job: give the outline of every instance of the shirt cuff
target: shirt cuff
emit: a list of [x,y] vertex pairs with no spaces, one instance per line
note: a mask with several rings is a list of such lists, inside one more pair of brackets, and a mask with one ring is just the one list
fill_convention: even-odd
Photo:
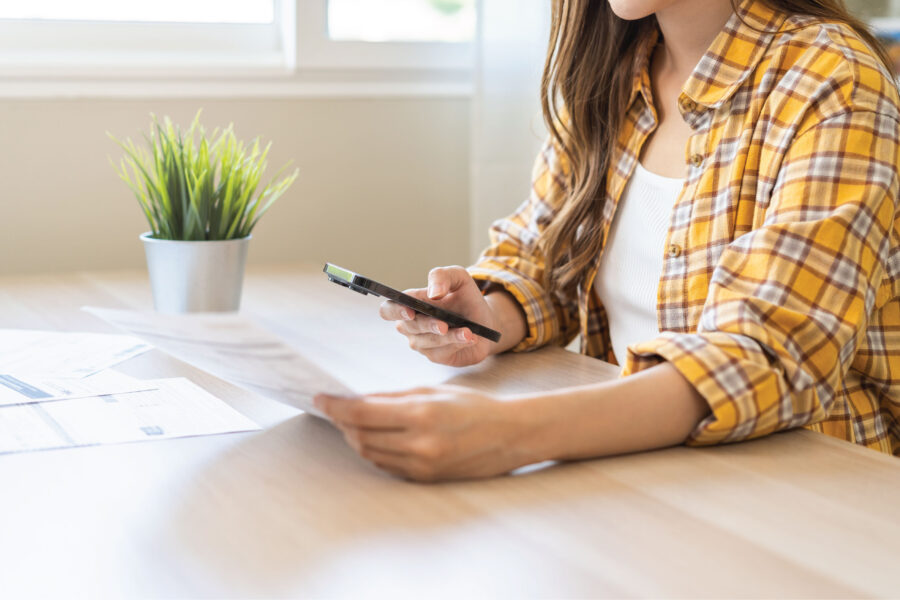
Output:
[[666,361],[677,369],[706,401],[712,413],[698,424],[685,443],[689,445],[705,445],[732,442],[762,436],[782,428],[795,420],[791,404],[791,399],[779,370],[771,364],[758,343],[747,336],[718,332],[687,334],[665,332],[654,340],[629,346],[622,377],[633,374]]
[[549,297],[543,289],[532,280],[509,270],[502,262],[486,260],[468,268],[470,275],[481,284],[493,283],[500,286],[515,298],[525,314],[527,325],[527,335],[521,342],[511,349],[514,353],[535,349],[548,343],[555,337],[555,310]]

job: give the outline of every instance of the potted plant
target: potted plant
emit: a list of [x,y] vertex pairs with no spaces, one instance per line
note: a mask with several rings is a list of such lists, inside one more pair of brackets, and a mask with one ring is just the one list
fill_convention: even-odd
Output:
[[287,165],[263,188],[259,190],[271,143],[262,148],[258,137],[248,145],[237,140],[232,125],[208,135],[199,122],[199,111],[187,131],[175,126],[167,116],[161,123],[153,114],[150,133],[143,135],[147,148],[137,146],[130,138],[122,142],[109,135],[126,152],[119,165],[113,164],[122,180],[132,189],[150,226],[150,231],[139,236],[144,245],[155,306],[158,312],[235,311],[239,308],[245,260],[252,230],[263,215],[297,178],[297,171],[279,179]]

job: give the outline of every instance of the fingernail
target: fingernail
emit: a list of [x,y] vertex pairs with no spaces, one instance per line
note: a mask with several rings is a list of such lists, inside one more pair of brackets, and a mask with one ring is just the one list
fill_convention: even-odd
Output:
[[432,331],[436,334],[441,334],[441,332],[440,325],[436,323],[432,325]]
[[465,342],[469,340],[463,331],[459,331],[457,334],[457,338],[461,341]]
[[410,320],[411,316],[409,312],[405,310],[401,310],[400,315],[402,320]]
[[435,285],[433,284],[429,284],[427,290],[427,295],[431,298],[433,298],[437,293],[437,289]]

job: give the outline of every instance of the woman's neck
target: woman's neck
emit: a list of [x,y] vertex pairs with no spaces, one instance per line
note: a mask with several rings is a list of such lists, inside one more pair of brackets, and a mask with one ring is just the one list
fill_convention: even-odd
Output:
[[655,13],[663,37],[665,49],[664,56],[664,70],[681,75],[686,80],[719,32],[721,31],[733,12],[731,0],[680,0]]

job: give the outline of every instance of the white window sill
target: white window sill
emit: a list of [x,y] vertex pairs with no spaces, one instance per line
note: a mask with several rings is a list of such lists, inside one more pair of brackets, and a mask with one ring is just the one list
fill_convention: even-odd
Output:
[[232,62],[218,60],[193,64],[181,62],[175,67],[147,62],[142,64],[77,65],[67,66],[59,64],[31,66],[0,64],[0,98],[68,99],[87,98],[184,98],[188,97],[223,98],[432,97],[470,97],[473,93],[472,71],[463,69],[457,70],[338,69],[292,70],[275,61],[254,61]]
[[186,82],[164,81],[65,81],[37,80],[25,82],[5,82],[0,85],[0,99],[83,99],[114,98],[127,99],[150,98],[341,98],[352,97],[369,98],[424,97],[467,98],[473,95],[472,83],[442,82],[324,82],[257,80],[249,81],[190,81]]

